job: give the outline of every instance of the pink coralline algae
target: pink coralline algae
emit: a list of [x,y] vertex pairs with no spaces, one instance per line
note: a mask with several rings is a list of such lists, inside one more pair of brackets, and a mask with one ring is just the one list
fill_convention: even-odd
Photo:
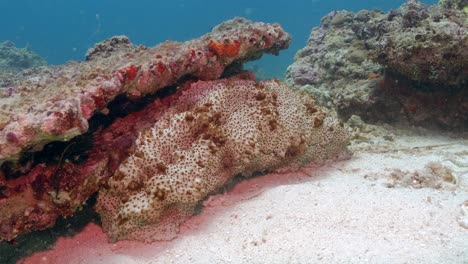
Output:
[[[168,100],[162,102],[158,100],[148,106],[144,110],[128,114],[125,118],[118,119],[108,127],[89,135],[92,139],[92,145],[79,155],[86,156],[86,161],[78,162],[64,158],[56,162],[49,161],[37,164],[29,172],[22,174],[19,178],[7,179],[4,174],[0,174],[0,239],[11,240],[19,234],[34,230],[43,229],[54,225],[57,218],[62,215],[67,216],[73,214],[113,173],[120,163],[127,158],[128,154],[140,130],[153,124],[168,105]],[[86,144],[80,140],[75,140],[68,149],[63,150],[59,155],[73,148],[73,144]]]
[[[240,71],[243,62],[258,58],[264,53],[276,54],[289,46],[290,37],[279,25],[252,22],[239,17],[221,24],[202,37],[182,43],[167,42],[152,48],[132,45],[126,37],[115,37],[98,44],[87,54],[85,63],[71,62],[65,65],[30,70],[24,77],[15,81],[14,94],[5,89],[0,89],[0,238],[10,240],[23,233],[53,226],[57,217],[72,215],[108,179],[133,150],[138,133],[153,126],[166,109],[174,103],[174,96],[156,100],[162,88],[166,92],[188,80],[207,80],[216,79],[227,72],[234,73]],[[222,53],[214,49],[213,43],[221,43]]]
[[137,138],[135,146],[130,155],[119,167],[98,194],[97,212],[101,215],[104,230],[111,241],[122,240],[138,240],[147,242],[171,239],[175,236],[181,223],[194,213],[196,205],[210,194],[217,191],[237,175],[248,177],[255,172],[273,171],[282,168],[295,169],[311,161],[320,162],[338,157],[345,153],[348,138],[343,125],[319,109],[311,97],[294,92],[278,80],[270,80],[258,82],[235,77],[228,79],[188,83],[174,99],[173,104],[152,127],[142,131]]
[[[264,53],[277,54],[280,50],[288,47],[290,39],[288,34],[277,24],[256,23],[238,18],[226,22],[214,28],[213,31],[197,39],[181,43],[168,41],[156,47],[133,46],[125,37],[116,37],[99,44],[87,54],[87,61],[80,63],[73,62],[66,65],[41,69],[20,81],[16,87],[14,97],[5,88],[0,90],[0,162],[18,160],[24,150],[32,148],[38,151],[45,143],[56,140],[66,141],[87,131],[89,126],[88,119],[102,109],[119,94],[125,94],[134,100],[155,92],[164,87],[175,84],[179,79],[188,77],[204,80],[217,79],[229,65],[235,62],[241,62],[259,58]],[[220,53],[213,49],[213,43],[222,43],[224,52]],[[6,137],[7,133],[15,136]],[[7,138],[18,139],[12,141]]]

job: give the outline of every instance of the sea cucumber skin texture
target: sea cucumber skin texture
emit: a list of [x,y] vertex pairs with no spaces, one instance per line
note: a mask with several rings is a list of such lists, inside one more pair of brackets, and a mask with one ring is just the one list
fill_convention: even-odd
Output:
[[278,80],[256,81],[236,78],[214,81],[200,81],[187,85],[175,103],[154,126],[140,134],[136,141],[136,147],[127,160],[123,162],[108,182],[106,187],[100,191],[96,208],[101,217],[104,229],[111,241],[124,240],[138,240],[147,242],[172,239],[176,236],[180,224],[193,214],[196,205],[210,194],[218,190],[236,175],[250,176],[255,172],[273,171],[283,168],[296,169],[312,161],[320,163],[338,156],[345,152],[348,138],[343,126],[333,118],[326,115],[315,103],[311,97],[294,92]]

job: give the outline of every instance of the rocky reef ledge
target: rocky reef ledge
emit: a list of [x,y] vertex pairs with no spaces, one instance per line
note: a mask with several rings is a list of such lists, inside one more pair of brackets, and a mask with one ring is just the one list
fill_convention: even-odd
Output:
[[2,43],[0,43],[0,87],[8,87],[18,80],[18,75],[22,75],[24,70],[47,65],[46,60],[41,57],[36,53],[29,47],[21,48],[16,47],[14,43],[10,41],[5,41]]
[[167,42],[155,47],[135,46],[124,36],[114,37],[98,44],[88,51],[85,62],[73,62],[62,66],[37,68],[15,81],[14,85],[0,91],[0,239],[11,240],[20,234],[53,226],[58,216],[70,216],[98,191],[97,211],[101,214],[104,229],[111,240],[134,239],[149,241],[174,237],[180,223],[194,212],[195,206],[208,195],[217,191],[236,176],[287,168],[294,169],[308,162],[321,162],[346,155],[348,138],[343,125],[316,105],[312,97],[294,92],[279,80],[256,82],[252,73],[242,71],[243,62],[260,58],[265,53],[275,54],[289,46],[290,36],[277,24],[256,23],[239,17],[221,24],[202,37],[182,43]]
[[211,33],[194,40],[183,43],[167,42],[153,48],[132,45],[126,37],[116,37],[98,44],[87,53],[87,62],[73,63],[57,67],[41,68],[22,80],[18,80],[16,85],[0,90],[0,163],[9,160],[18,160],[23,151],[30,148],[40,149],[46,143],[57,140],[66,141],[87,131],[89,127],[88,121],[96,112],[106,111],[106,106],[120,94],[124,94],[132,100],[137,100],[149,94],[153,94],[164,87],[176,84],[180,80],[193,78],[203,80],[218,79],[228,66],[235,67],[245,61],[258,58],[264,53],[276,53],[280,50],[288,47],[290,38],[279,26],[260,23],[252,23],[242,19],[236,19],[215,27]]
[[364,121],[398,123],[436,128],[465,130],[468,126],[468,9],[466,1],[444,0],[433,6],[428,6],[416,1],[409,1],[396,10],[386,13],[376,10],[371,11],[363,10],[357,13],[342,11],[334,11],[323,18],[320,25],[313,29],[306,46],[296,54],[295,62],[288,68],[287,82],[298,89],[306,91],[316,96],[321,104],[336,110],[341,118],[346,120],[353,115],[359,115]]

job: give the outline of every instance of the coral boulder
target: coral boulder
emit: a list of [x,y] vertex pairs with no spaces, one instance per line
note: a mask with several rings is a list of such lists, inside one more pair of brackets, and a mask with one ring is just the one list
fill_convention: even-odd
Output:
[[464,130],[468,127],[468,31],[467,14],[460,7],[460,1],[446,0],[432,6],[428,6],[416,1],[409,1],[397,9],[384,13],[378,10],[368,11],[363,9],[357,13],[345,11],[335,11],[322,18],[321,24],[313,29],[306,47],[298,51],[294,62],[288,69],[286,76],[288,84],[296,88],[310,93],[316,96],[319,103],[335,109],[341,118],[347,119],[354,115],[360,115],[365,122],[382,122],[408,124],[435,128]]

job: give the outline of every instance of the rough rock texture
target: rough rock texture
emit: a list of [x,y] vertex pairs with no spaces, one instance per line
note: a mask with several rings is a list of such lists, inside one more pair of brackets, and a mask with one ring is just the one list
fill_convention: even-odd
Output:
[[395,72],[405,76],[411,80],[441,86],[468,85],[468,27],[467,14],[456,8],[446,9],[440,6],[430,8],[421,3],[409,1],[398,10],[389,13],[387,17],[388,23],[382,23],[383,31],[376,49],[372,54],[376,61],[385,66],[387,70]]
[[104,229],[111,241],[130,239],[148,242],[156,240],[173,239],[181,223],[194,213],[196,205],[208,195],[218,190],[236,175],[250,176],[255,172],[271,171],[286,167],[293,169],[312,161],[319,163],[346,153],[348,138],[343,125],[325,114],[315,103],[312,98],[304,94],[295,93],[277,79],[258,82],[236,78],[213,81],[200,81],[186,85],[181,95],[154,125],[140,134],[136,141],[136,146],[126,161],[122,163],[108,183],[99,193],[97,210],[101,216]]
[[17,79],[21,77],[24,73],[22,71],[32,68],[47,65],[47,62],[28,47],[24,48],[18,48],[10,41],[5,41],[2,43],[0,43],[0,87],[8,87],[13,85],[17,83]]
[[433,6],[426,6],[415,1],[409,1],[397,10],[393,10],[385,14],[379,11],[369,11],[363,10],[357,13],[342,11],[333,12],[323,18],[320,26],[313,29],[306,47],[298,52],[294,63],[287,69],[287,82],[298,89],[314,94],[322,105],[336,109],[341,118],[347,119],[352,115],[359,115],[367,122],[398,122],[449,129],[454,128],[462,129],[468,127],[468,22],[465,7],[461,2],[447,0]]
[[[2,43],[0,43],[0,72],[17,72],[26,69],[41,66],[47,65],[46,61],[28,47],[24,48],[18,48],[10,41],[5,41]],[[0,88],[2,83],[0,81]]]
[[[88,198],[97,191],[101,183],[105,182],[114,172],[121,162],[127,158],[129,152],[141,130],[152,126],[170,102],[169,98],[162,101],[158,100],[139,111],[118,119],[105,129],[97,129],[93,134],[89,133],[78,137],[66,143],[56,142],[46,145],[44,151],[35,154],[35,158],[28,161],[24,173],[18,176],[3,175],[7,171],[0,173],[0,239],[10,240],[22,233],[52,227],[59,216],[67,216],[72,214],[85,203]],[[107,116],[103,116],[92,121],[101,123]],[[45,157],[44,161],[40,157]]]
[[35,71],[13,86],[0,90],[0,164],[6,160],[13,161],[18,160],[22,152],[28,149],[39,150],[48,142],[59,140],[66,141],[89,130],[88,119],[97,112],[103,110],[117,95],[124,94],[136,100],[146,95],[151,94],[182,79],[191,78],[206,80],[219,78],[228,65],[238,66],[244,61],[258,58],[264,53],[277,53],[289,45],[290,37],[276,24],[255,23],[241,18],[237,18],[226,22],[214,28],[212,32],[194,40],[181,43],[169,41],[152,48],[131,45],[125,37],[117,37],[99,44],[87,54],[88,61],[80,63],[75,62],[59,67],[50,67]]
[[238,18],[221,24],[210,33],[194,40],[183,43],[167,42],[153,48],[131,45],[126,37],[116,37],[98,44],[87,53],[87,62],[73,62],[63,66],[35,68],[24,74],[24,79],[16,80],[17,85],[0,90],[0,239],[11,240],[19,234],[52,226],[57,217],[70,215],[85,202],[127,157],[140,131],[153,125],[161,114],[171,103],[172,97],[152,102],[156,97],[169,93],[167,89],[159,90],[167,86],[175,86],[190,79],[216,79],[227,71],[234,72],[240,69],[243,61],[259,58],[264,53],[275,53],[289,45],[289,36],[276,24],[256,23]]

